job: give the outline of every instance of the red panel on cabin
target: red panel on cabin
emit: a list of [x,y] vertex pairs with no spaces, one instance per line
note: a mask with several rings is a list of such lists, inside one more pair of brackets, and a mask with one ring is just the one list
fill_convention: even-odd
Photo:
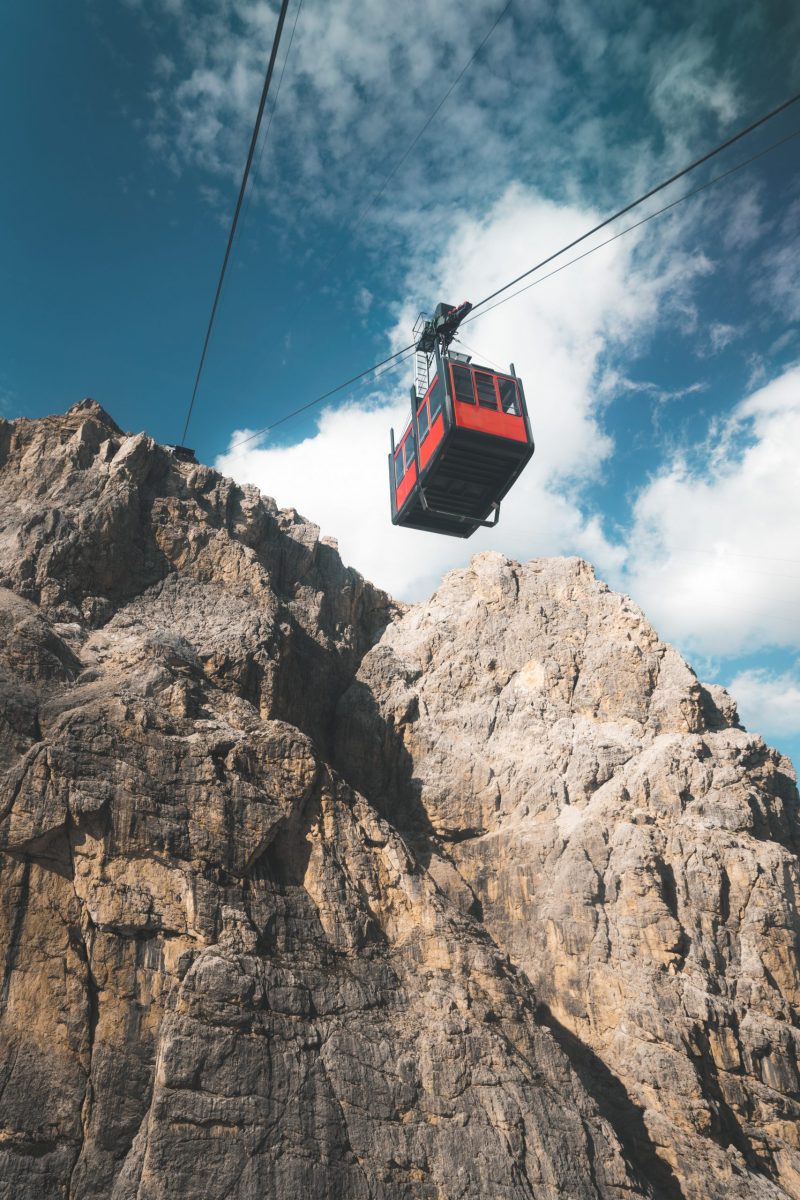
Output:
[[398,512],[416,483],[416,466],[412,464],[396,489],[396,505]]
[[512,383],[517,409],[519,409],[518,389],[510,377],[497,375],[484,369],[458,365],[450,363],[451,391],[454,401],[455,424],[459,426],[507,439],[524,442],[528,441],[524,418],[520,415],[504,411],[500,402],[500,381]]
[[426,467],[442,439],[444,431],[444,423],[441,411],[435,419],[429,433],[421,445],[420,450],[420,461],[422,467]]
[[456,424],[461,427],[472,429],[505,438],[523,442],[528,440],[523,416],[516,416],[469,404],[456,401],[454,405]]

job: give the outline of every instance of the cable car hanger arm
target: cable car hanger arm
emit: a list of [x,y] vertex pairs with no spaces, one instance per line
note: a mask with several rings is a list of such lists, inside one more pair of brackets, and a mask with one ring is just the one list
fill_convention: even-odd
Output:
[[439,344],[440,350],[445,351],[455,336],[459,326],[473,308],[472,304],[468,301],[463,301],[459,306],[453,306],[441,303],[436,307],[433,317],[424,321],[419,339],[416,345],[416,349],[427,352],[432,351],[435,344]]

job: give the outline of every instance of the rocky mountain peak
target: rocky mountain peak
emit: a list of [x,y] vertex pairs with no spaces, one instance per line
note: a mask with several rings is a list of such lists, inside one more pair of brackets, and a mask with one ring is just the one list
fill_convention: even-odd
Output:
[[798,796],[791,764],[738,724],[734,702],[721,688],[705,687],[628,598],[611,592],[580,559],[512,560],[481,553],[420,605],[399,605],[342,563],[334,544],[300,516],[141,435],[126,435],[95,401],[85,399],[62,416],[0,423],[0,915],[3,973],[0,997],[0,1194],[21,1198],[382,1198],[800,1197],[798,897]]

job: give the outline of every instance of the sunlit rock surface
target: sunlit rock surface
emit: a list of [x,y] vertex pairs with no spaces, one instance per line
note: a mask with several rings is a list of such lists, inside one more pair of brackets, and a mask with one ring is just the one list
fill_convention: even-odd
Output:
[[492,553],[449,575],[429,602],[407,609],[367,583],[298,515],[139,436],[125,435],[89,400],[60,417],[0,424],[0,1200],[350,1198],[800,1197],[798,1118],[798,800],[790,765],[739,726],[730,697],[703,686],[626,598],[610,593],[579,560],[540,560],[521,566]]
[[798,798],[791,764],[738,724],[733,702],[721,688],[703,688],[675,650],[661,642],[637,607],[596,580],[589,566],[578,560],[539,560],[521,566],[495,554],[482,554],[465,570],[450,573],[434,596],[389,626],[341,702],[337,752],[351,779],[398,826],[446,895],[479,920],[531,985],[539,1019],[547,1023],[614,1125],[627,1151],[668,1197],[779,1195],[771,1179],[791,1196],[800,1195],[798,1075]]

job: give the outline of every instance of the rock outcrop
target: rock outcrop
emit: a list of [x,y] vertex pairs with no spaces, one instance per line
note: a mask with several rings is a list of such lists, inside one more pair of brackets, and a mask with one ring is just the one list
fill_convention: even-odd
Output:
[[521,567],[496,555],[480,555],[467,571],[452,572],[432,599],[390,625],[341,703],[338,751],[352,781],[398,824],[446,895],[474,914],[532,985],[540,1014],[599,1096],[631,1155],[670,1196],[705,1197],[772,1195],[800,1195],[798,923],[798,796],[790,763],[739,726],[733,702],[721,688],[703,688],[676,652],[660,641],[635,605],[596,581],[589,565],[577,560],[535,561]]
[[701,684],[629,601],[608,591],[579,560],[540,560],[521,566],[492,553],[449,575],[428,603],[407,609],[363,581],[302,517],[139,436],[127,436],[89,401],[45,421],[0,422],[0,1200],[318,1197],[322,1200],[800,1196],[798,1072],[798,798],[790,765],[739,726],[731,699]]

